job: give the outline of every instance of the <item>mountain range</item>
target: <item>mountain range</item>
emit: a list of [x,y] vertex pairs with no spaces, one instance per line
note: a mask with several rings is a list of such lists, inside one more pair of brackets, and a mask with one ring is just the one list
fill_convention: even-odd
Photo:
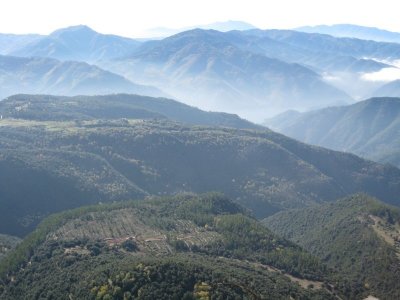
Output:
[[319,74],[299,64],[289,63],[260,54],[241,49],[235,42],[235,33],[222,33],[217,31],[195,29],[158,41],[153,41],[145,43],[141,46],[128,58],[105,63],[102,67],[123,75],[136,82],[156,86],[177,98],[204,109],[221,110],[239,114],[253,120],[260,119],[260,115],[267,115],[277,110],[281,110],[285,107],[294,107],[301,109],[316,107],[323,107],[330,104],[348,102],[352,99],[348,95],[324,82]]
[[[361,159],[353,155],[306,145],[266,129],[252,129],[249,123],[230,117],[234,122],[226,122],[229,116],[193,111],[193,115],[199,118],[194,125],[176,123],[181,117],[168,113],[168,106],[174,111],[177,104],[172,101],[148,98],[117,96],[87,98],[88,104],[80,111],[78,103],[86,98],[58,98],[43,96],[20,95],[0,102],[3,118],[0,122],[0,177],[1,205],[4,209],[0,211],[0,233],[22,236],[29,232],[49,213],[93,203],[142,198],[148,195],[168,195],[184,192],[196,192],[220,191],[252,211],[258,217],[265,217],[283,209],[308,206],[323,201],[330,201],[351,193],[364,191],[389,203],[398,205],[397,195],[400,191],[400,170],[390,166],[385,166]],[[233,123],[245,129],[216,126],[219,122],[223,125]],[[140,100],[153,103],[140,106]],[[40,109],[34,109],[37,102]],[[160,118],[162,109],[164,118]]]
[[349,106],[332,107],[305,113],[301,113],[290,111],[282,114],[270,119],[266,120],[265,125],[286,135],[297,139],[304,142],[342,151],[352,152],[358,155],[377,161],[384,163],[390,163],[400,167],[400,142],[399,138],[400,124],[400,98],[372,98]]
[[380,28],[363,26],[356,25],[350,24],[337,24],[333,25],[327,25],[307,26],[296,28],[296,30],[309,33],[317,33],[326,34],[339,37],[347,37],[360,39],[367,40],[372,40],[376,41],[396,43],[400,43],[400,33],[381,29]]
[[379,92],[379,88],[385,83],[367,80],[369,74],[396,67],[390,64],[400,58],[400,45],[396,44],[348,38],[339,38],[321,34],[313,34],[287,30],[252,30],[223,32],[197,29],[180,33],[162,40],[143,43],[128,57],[110,62],[101,63],[102,67],[123,75],[134,81],[159,87],[177,98],[205,109],[228,110],[259,122],[260,114],[271,115],[285,107],[302,111],[342,103],[351,103],[352,97],[357,98]]
[[0,97],[6,97],[18,93],[50,93],[58,95],[72,95],[105,94],[122,92],[156,96],[160,96],[164,95],[161,91],[153,87],[136,84],[119,75],[103,70],[99,67],[82,62],[66,61],[59,61],[54,59],[37,57],[32,58],[28,58],[9,56],[0,56],[0,81],[2,86],[0,92]]
[[[292,30],[261,30],[243,22],[231,21],[185,31],[162,39],[138,40],[102,34],[82,25],[60,29],[48,35],[22,35],[0,34],[0,269],[0,299],[186,299],[335,299],[352,300],[381,299],[400,299],[400,138],[400,104],[399,91],[398,69],[400,57],[400,44]],[[369,28],[352,28],[359,31],[389,37],[389,33]],[[266,120],[262,126],[242,118],[258,121],[282,111],[287,111]],[[377,96],[354,103],[367,95]]]
[[57,30],[47,36],[29,35],[0,35],[0,53],[6,55],[28,57],[46,57],[61,60],[83,61],[91,63],[101,60],[107,60],[127,55],[141,44],[139,41],[114,35],[101,34],[84,25],[79,25]]
[[203,25],[199,25],[181,28],[173,28],[161,27],[151,28],[145,31],[144,38],[150,39],[153,38],[160,39],[186,31],[198,28],[201,29],[207,29],[205,30],[211,29],[223,32],[226,32],[236,30],[241,31],[253,29],[256,29],[256,27],[249,23],[241,21],[229,20],[230,21],[216,22],[212,23]]
[[[395,60],[400,59],[400,44],[377,42],[351,38],[339,38],[324,34],[308,33],[290,30],[263,30],[255,29],[250,26],[227,32],[199,29],[188,30],[161,40],[142,41],[98,33],[86,26],[80,25],[57,30],[48,36],[28,35],[0,35],[0,53],[33,59],[32,56],[57,59],[67,63],[78,61],[93,64],[129,79],[133,82],[148,86],[154,86],[171,96],[184,102],[208,110],[227,111],[258,122],[269,116],[291,109],[303,111],[335,105],[352,103],[352,98],[359,99],[370,95],[387,96],[383,86],[386,82],[368,79],[370,75],[386,70],[396,70]],[[41,90],[14,91],[16,92],[64,94],[45,85]],[[115,91],[153,95],[146,92],[138,92],[124,87]],[[114,88],[109,88],[108,92],[115,92]],[[43,77],[43,73],[34,75]]]

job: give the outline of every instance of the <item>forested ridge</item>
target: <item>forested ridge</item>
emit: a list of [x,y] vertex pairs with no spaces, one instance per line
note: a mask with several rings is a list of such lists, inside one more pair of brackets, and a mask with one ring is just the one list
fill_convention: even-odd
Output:
[[283,209],[306,206],[323,201],[330,201],[350,193],[364,191],[396,205],[400,186],[400,170],[389,166],[384,166],[360,159],[356,156],[305,145],[268,130],[241,130],[224,127],[190,126],[164,120],[119,119],[115,120],[67,121],[63,122],[4,119],[0,123],[0,183],[3,187],[1,203],[10,209],[1,211],[0,226],[5,233],[22,236],[31,230],[46,214],[87,204],[144,197],[148,195],[165,195],[183,192],[196,192],[221,191],[253,211],[257,217],[265,217]]
[[[355,196],[334,202],[338,198],[362,191],[398,207],[400,190],[400,172],[397,168],[368,161],[353,155],[304,144],[243,120],[234,115],[205,112],[167,99],[127,95],[66,97],[17,95],[0,102],[0,196],[0,232],[25,238],[22,242],[12,237],[5,237],[0,259],[0,297],[6,299],[155,299],[261,299],[362,299],[370,295],[396,299],[398,292],[398,209],[363,196]],[[269,217],[264,225],[256,219]],[[223,192],[226,196],[216,193],[200,194],[212,191]]]
[[400,295],[400,288],[398,283],[400,279],[400,211],[397,207],[389,206],[375,199],[363,194],[358,194],[341,199],[335,202],[314,207],[284,212],[279,213],[266,219],[263,223],[276,233],[296,243],[319,258],[325,263],[339,272],[341,277],[352,282],[353,289],[358,291],[366,297],[369,293],[381,299],[398,299]]
[[[176,298],[195,299],[202,295],[207,298],[282,299],[289,297],[297,299],[334,299],[337,292],[329,282],[330,271],[317,259],[305,252],[299,247],[273,234],[239,206],[220,194],[182,195],[171,198],[155,198],[144,201],[134,201],[85,207],[51,216],[41,223],[36,230],[25,239],[12,254],[0,263],[2,299],[56,298],[60,299],[77,298],[100,299],[149,299],[155,298],[172,299]],[[115,225],[115,215],[120,215],[124,230]],[[294,278],[303,282],[302,288]],[[46,286],[55,287],[50,290]]]

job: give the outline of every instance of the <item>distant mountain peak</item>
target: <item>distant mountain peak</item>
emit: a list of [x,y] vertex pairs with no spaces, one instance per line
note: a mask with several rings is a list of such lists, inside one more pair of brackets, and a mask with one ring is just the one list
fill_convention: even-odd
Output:
[[86,25],[74,25],[76,26],[71,26],[64,28],[59,29],[51,33],[50,36],[55,37],[62,35],[66,33],[72,33],[76,34],[78,32],[86,34],[96,34],[98,33]]
[[165,37],[177,34],[182,32],[187,31],[194,29],[203,29],[207,30],[210,29],[222,32],[226,32],[234,30],[242,31],[254,29],[258,28],[249,23],[243,21],[233,20],[226,21],[221,21],[208,24],[190,26],[181,28],[175,28],[159,27],[148,29],[144,34],[149,37]]

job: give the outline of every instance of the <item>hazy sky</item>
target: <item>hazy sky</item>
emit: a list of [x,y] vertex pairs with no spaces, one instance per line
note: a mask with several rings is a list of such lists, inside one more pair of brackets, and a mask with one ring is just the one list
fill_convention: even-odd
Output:
[[261,28],[290,28],[306,25],[349,23],[378,27],[400,32],[400,21],[396,1],[392,0],[357,0],[273,0],[245,0],[241,1],[231,0],[145,0],[139,1],[130,0],[0,0],[0,33],[38,33],[47,34],[56,29],[72,25],[85,24],[102,33],[112,33],[132,37],[139,36],[147,29],[155,27],[168,27],[177,28],[199,24],[205,24],[217,21],[240,20],[251,23]]

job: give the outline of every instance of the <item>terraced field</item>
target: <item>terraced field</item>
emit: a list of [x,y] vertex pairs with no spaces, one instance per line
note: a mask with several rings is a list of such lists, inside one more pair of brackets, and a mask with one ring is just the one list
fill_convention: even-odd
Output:
[[47,240],[70,241],[82,239],[99,240],[104,241],[110,247],[117,247],[127,241],[133,241],[141,252],[148,252],[160,254],[166,254],[174,252],[170,244],[170,240],[182,241],[188,247],[207,245],[223,237],[216,232],[209,230],[205,227],[198,226],[189,220],[175,219],[174,220],[161,218],[158,220],[160,227],[164,227],[167,221],[169,230],[167,230],[155,227],[152,221],[143,216],[138,213],[137,209],[129,208],[114,210],[106,212],[91,212],[79,218],[71,220],[66,223],[56,231],[48,235]]

